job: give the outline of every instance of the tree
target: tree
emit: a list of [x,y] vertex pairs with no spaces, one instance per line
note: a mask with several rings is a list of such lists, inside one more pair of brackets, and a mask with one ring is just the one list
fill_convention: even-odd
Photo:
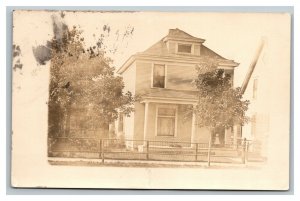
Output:
[[249,102],[248,100],[242,100],[242,95],[241,88],[232,88],[232,78],[228,73],[227,75],[223,69],[217,69],[218,61],[217,59],[206,59],[197,67],[198,75],[195,84],[198,90],[198,101],[196,105],[192,110],[196,117],[196,123],[201,127],[208,127],[210,134],[208,148],[208,166],[210,166],[210,153],[212,137],[213,132],[218,128],[229,128],[234,126],[235,124],[242,125],[248,121],[248,118],[245,114],[248,108]]
[[[90,47],[86,47],[82,35],[82,31],[78,30],[75,26],[71,29],[65,24],[55,18],[53,22],[54,38],[48,42],[46,46],[39,46],[33,50],[37,60],[40,64],[46,63],[42,58],[50,58],[50,75],[49,98],[49,136],[58,135],[62,133],[69,134],[70,122],[70,113],[74,108],[82,109],[82,116],[87,115],[92,112],[97,124],[108,129],[109,124],[118,118],[118,113],[121,112],[128,117],[133,110],[133,104],[135,100],[131,92],[123,92],[124,86],[123,79],[119,76],[115,76],[115,69],[112,65],[112,60],[106,54],[106,50],[104,44],[104,36],[102,33],[100,38],[96,41],[96,44]],[[50,49],[50,57],[45,57],[44,54],[38,54],[42,49],[44,53],[46,48]],[[110,27],[106,24],[102,31],[110,32]]]
[[208,60],[201,64],[197,69],[198,73],[198,77],[195,81],[196,86],[198,90],[198,100],[197,105],[193,108],[193,112],[194,112],[197,118],[196,122],[199,126],[208,128],[211,134],[210,137],[211,142],[212,133],[216,130],[215,129],[220,127],[225,128],[229,128],[234,126],[235,124],[242,125],[248,121],[248,118],[245,114],[248,108],[249,102],[248,100],[242,100],[242,93],[240,88],[232,88],[232,77],[228,74],[225,73],[223,69],[217,69],[218,60]]

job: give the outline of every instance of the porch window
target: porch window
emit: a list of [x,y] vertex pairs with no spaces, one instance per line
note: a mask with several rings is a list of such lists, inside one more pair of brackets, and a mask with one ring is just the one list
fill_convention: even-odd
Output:
[[157,110],[157,136],[175,136],[176,128],[176,118],[177,112],[175,107],[158,107]]
[[152,87],[163,88],[165,88],[165,65],[159,64],[154,64],[153,71],[153,80]]
[[191,53],[192,47],[192,45],[190,44],[178,44],[178,53]]

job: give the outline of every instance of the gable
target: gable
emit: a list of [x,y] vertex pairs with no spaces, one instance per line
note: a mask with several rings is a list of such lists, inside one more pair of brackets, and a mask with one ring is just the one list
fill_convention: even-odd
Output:
[[194,57],[194,58],[199,60],[204,57],[208,57],[209,58],[222,60],[227,61],[231,61],[227,59],[226,59],[215,52],[204,45],[202,45],[198,47],[201,54],[199,55],[179,55],[174,53],[170,53],[168,50],[167,45],[163,40],[160,40],[152,46],[143,52],[139,53],[139,55],[144,55],[163,56],[180,57],[180,58],[185,56],[188,57]]

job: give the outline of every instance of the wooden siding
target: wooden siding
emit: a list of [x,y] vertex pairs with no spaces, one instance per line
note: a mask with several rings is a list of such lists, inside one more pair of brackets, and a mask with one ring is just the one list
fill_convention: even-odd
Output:
[[194,54],[200,56],[201,52],[201,51],[200,48],[201,50],[201,45],[196,45],[195,43],[194,48]]
[[[134,62],[123,74],[123,79],[125,87],[124,88],[124,92],[130,91],[133,95],[135,95],[136,89],[136,78],[135,80],[136,74],[136,66]],[[123,134],[126,139],[133,139],[134,137],[134,120],[135,112],[131,113],[130,117],[125,117],[124,115],[124,123],[123,128],[124,134]]]
[[178,45],[174,42],[170,41],[168,43],[169,53],[174,53],[172,54],[176,53],[176,45]]
[[136,93],[138,94],[142,94],[148,92],[150,92],[151,86],[152,67],[152,63],[148,62],[136,62]]
[[168,65],[167,68],[167,88],[171,89],[182,90],[196,90],[196,89],[192,83],[195,78],[196,78],[197,74],[196,70],[194,66],[186,66],[172,65]]
[[[183,90],[196,90],[196,89],[192,83],[195,78],[196,78],[197,74],[195,67],[196,66],[189,65],[191,66],[170,65],[166,65],[167,70],[166,75],[167,76],[166,83],[166,88],[168,89]],[[136,71],[136,93],[138,94],[142,94],[153,91],[151,89],[152,69],[152,65],[158,63],[162,63],[160,62],[137,62]]]

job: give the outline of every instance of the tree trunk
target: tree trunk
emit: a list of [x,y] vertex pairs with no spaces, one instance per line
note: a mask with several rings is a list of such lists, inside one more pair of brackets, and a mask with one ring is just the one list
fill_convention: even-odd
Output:
[[209,130],[210,132],[208,144],[208,161],[207,159],[208,163],[208,168],[210,166],[211,154],[211,150],[212,138],[212,134],[214,130],[214,128],[210,128]]

